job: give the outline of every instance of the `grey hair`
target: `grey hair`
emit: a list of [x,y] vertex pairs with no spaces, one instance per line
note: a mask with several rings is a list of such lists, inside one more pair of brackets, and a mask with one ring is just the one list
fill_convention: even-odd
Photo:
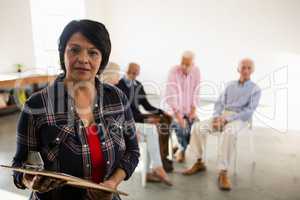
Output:
[[104,70],[100,75],[100,80],[101,80],[106,83],[111,83],[116,77],[116,76],[120,77],[121,70],[120,69],[120,65],[117,65],[119,64],[113,62],[109,62],[105,69]]
[[185,51],[184,51],[182,55],[183,58],[189,58],[194,59],[195,55],[194,52],[193,52],[189,50]]

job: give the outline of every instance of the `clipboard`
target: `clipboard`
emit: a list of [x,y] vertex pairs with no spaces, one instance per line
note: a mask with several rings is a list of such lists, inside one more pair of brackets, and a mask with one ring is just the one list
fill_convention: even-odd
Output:
[[76,187],[83,188],[87,188],[105,191],[120,195],[127,196],[128,196],[128,194],[124,192],[107,187],[100,183],[98,184],[95,183],[84,179],[73,176],[67,174],[56,172],[44,170],[32,169],[27,169],[19,167],[15,167],[4,165],[0,165],[1,168],[7,169],[13,171],[24,173],[32,175],[36,175],[45,176],[53,178],[60,179],[66,181],[66,185],[70,185]]

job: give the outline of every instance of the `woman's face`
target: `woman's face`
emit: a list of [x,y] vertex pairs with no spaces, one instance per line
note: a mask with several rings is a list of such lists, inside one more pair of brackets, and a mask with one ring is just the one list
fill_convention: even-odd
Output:
[[73,34],[67,43],[64,55],[64,59],[66,70],[66,79],[73,81],[93,81],[100,67],[101,61],[102,61],[102,57],[101,53],[92,43],[88,41],[88,39],[79,32]]

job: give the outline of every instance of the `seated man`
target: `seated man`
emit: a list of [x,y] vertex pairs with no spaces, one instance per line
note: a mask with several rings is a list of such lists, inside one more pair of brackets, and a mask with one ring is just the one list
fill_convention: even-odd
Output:
[[[168,127],[170,126],[172,120],[170,116],[166,114],[162,110],[152,106],[148,101],[143,86],[136,78],[139,74],[140,70],[140,66],[135,63],[130,63],[127,70],[126,74],[119,82],[116,86],[122,90],[126,95],[128,97],[134,118],[137,123],[137,128],[143,139],[145,136],[148,144],[149,157],[151,161],[154,174],[148,174],[149,179],[155,180],[152,175],[157,176],[165,183],[168,185],[172,185],[165,171],[169,172],[173,170],[172,161],[167,159],[168,151],[168,145],[169,131]],[[143,114],[139,109],[139,105],[142,105],[146,111],[147,111],[151,114]]]
[[250,80],[250,77],[254,70],[254,62],[250,59],[247,58],[240,61],[238,68],[240,75],[239,80],[231,82],[226,88],[223,94],[219,98],[215,104],[213,118],[207,121],[195,123],[192,128],[190,142],[188,148],[195,155],[197,160],[191,168],[183,171],[183,175],[191,175],[206,169],[206,167],[202,159],[203,146],[206,142],[206,138],[207,134],[212,133],[221,134],[220,152],[220,156],[218,160],[219,177],[218,180],[219,188],[223,190],[231,190],[231,184],[227,174],[228,174],[228,169],[233,151],[235,139],[240,131],[246,127],[254,112],[259,103],[261,92],[260,88],[255,83]]

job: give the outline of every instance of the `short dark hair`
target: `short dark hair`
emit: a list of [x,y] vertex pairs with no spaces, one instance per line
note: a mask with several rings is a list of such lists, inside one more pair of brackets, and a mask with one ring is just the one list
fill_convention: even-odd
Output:
[[111,51],[111,43],[110,39],[109,34],[106,28],[102,23],[90,20],[84,19],[82,20],[74,20],[68,23],[63,30],[59,38],[58,50],[59,52],[60,64],[62,69],[66,74],[66,69],[64,59],[64,55],[67,43],[73,34],[79,32],[83,35],[100,51],[102,55],[102,59],[99,70],[97,73],[101,73],[105,68],[109,60],[109,58]]

